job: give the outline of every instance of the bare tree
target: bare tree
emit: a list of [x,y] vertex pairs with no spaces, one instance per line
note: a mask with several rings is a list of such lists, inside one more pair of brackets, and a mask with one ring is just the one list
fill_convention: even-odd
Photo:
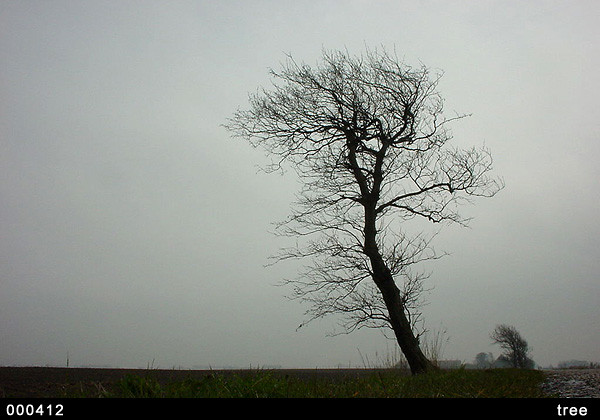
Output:
[[484,369],[491,368],[493,365],[494,361],[492,353],[489,353],[481,352],[476,355],[475,359],[475,363],[476,367],[480,369]]
[[532,367],[533,361],[528,356],[529,349],[527,341],[522,337],[515,327],[503,324],[495,326],[496,327],[490,336],[494,343],[499,344],[506,352],[502,355],[503,359],[509,362],[513,368],[527,368]]
[[387,51],[367,50],[362,56],[351,56],[345,51],[323,52],[322,60],[314,67],[299,63],[289,56],[278,71],[272,70],[273,86],[250,95],[250,109],[237,111],[226,126],[235,135],[247,139],[253,146],[264,148],[273,159],[269,170],[280,170],[283,164],[295,169],[302,183],[293,212],[278,228],[278,233],[297,237],[297,246],[283,250],[276,259],[309,258],[311,263],[297,280],[293,280],[294,296],[312,304],[307,313],[309,321],[330,314],[343,314],[343,327],[349,332],[361,327],[390,327],[414,374],[434,368],[419,347],[419,333],[414,330],[420,315],[418,309],[426,274],[411,270],[416,264],[439,257],[430,246],[432,237],[423,235],[409,236],[402,224],[416,217],[435,223],[449,222],[466,223],[456,210],[460,203],[472,196],[493,196],[503,185],[488,176],[493,161],[486,149],[459,150],[446,145],[451,138],[447,128],[448,122],[462,117],[444,118],[443,101],[436,90],[440,75],[432,75],[425,66],[414,68],[403,64]]

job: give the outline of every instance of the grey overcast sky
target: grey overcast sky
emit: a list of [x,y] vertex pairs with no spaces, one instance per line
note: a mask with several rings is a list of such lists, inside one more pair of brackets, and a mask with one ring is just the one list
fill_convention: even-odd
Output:
[[487,146],[495,157],[495,171],[507,185],[497,197],[463,208],[464,214],[474,218],[469,228],[444,228],[435,247],[452,255],[423,268],[432,271],[425,319],[432,332],[447,331],[443,357],[471,362],[478,352],[501,353],[488,336],[497,323],[513,324],[531,344],[533,360],[544,366],[571,359],[600,361],[600,164],[599,1],[361,1],[357,0],[147,1],[2,1],[0,5],[0,365],[155,367],[371,367],[395,358],[394,344],[372,329],[330,338],[336,319],[327,319],[296,331],[305,307],[284,297],[289,290],[275,286],[282,277],[295,275],[294,266],[263,267],[282,243],[271,234],[271,223],[286,217],[298,185],[293,174],[267,175],[257,170],[266,158],[220,126],[239,107],[246,107],[248,93],[269,83],[267,68],[278,66],[288,52],[312,65],[326,48],[361,53],[365,46],[392,49],[409,64],[422,63],[445,72],[439,87],[449,113],[472,113],[452,126],[456,146]]

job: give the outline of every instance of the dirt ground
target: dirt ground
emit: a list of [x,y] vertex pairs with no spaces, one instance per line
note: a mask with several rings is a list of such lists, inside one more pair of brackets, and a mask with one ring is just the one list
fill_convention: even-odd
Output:
[[[219,373],[226,374],[237,374],[245,371],[227,370],[192,370],[131,369],[87,368],[24,367],[0,367],[0,398],[43,398],[73,396],[79,395],[92,396],[101,395],[102,391],[107,390],[121,379],[129,375],[154,378],[161,383],[183,380],[189,378],[200,378],[206,375]],[[278,369],[273,371],[279,374],[304,377],[319,376],[319,375],[342,379],[351,376],[371,374],[377,369]]]
[[564,370],[555,370],[547,371],[547,378],[541,388],[546,392],[564,398],[600,398],[600,369],[566,369]]

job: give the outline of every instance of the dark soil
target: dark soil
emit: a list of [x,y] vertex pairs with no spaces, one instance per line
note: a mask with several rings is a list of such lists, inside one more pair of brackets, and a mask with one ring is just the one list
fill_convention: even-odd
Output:
[[[86,368],[25,367],[0,367],[0,398],[58,398],[83,396],[88,397],[100,396],[113,387],[122,379],[129,375],[153,378],[162,384],[214,374],[241,374],[251,372],[251,370],[184,370],[136,369]],[[334,379],[341,379],[374,373],[378,369],[278,369],[269,372],[284,375],[291,375],[302,378],[321,377],[326,377]]]

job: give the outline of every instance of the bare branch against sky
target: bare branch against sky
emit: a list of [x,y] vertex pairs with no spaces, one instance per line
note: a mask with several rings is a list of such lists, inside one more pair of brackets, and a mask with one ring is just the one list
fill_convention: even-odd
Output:
[[273,70],[274,82],[270,90],[264,89],[250,98],[249,109],[237,111],[226,127],[234,134],[267,151],[274,160],[275,170],[289,164],[296,172],[302,185],[291,215],[278,226],[284,234],[306,242],[284,251],[278,259],[311,259],[311,265],[292,283],[295,296],[311,304],[309,321],[332,314],[344,316],[344,330],[351,331],[365,326],[391,329],[414,375],[436,368],[422,351],[419,343],[422,333],[414,321],[420,318],[419,303],[423,290],[423,275],[414,275],[414,265],[436,258],[423,235],[407,237],[404,225],[417,218],[436,224],[465,223],[458,210],[458,204],[472,197],[492,197],[502,188],[502,183],[491,177],[492,160],[488,151],[474,148],[460,150],[451,146],[448,124],[460,118],[446,118],[443,113],[443,101],[437,89],[440,76],[432,76],[427,67],[412,68],[384,49],[367,49],[354,57],[344,50],[325,51],[318,65],[300,64],[291,55],[281,70]]

